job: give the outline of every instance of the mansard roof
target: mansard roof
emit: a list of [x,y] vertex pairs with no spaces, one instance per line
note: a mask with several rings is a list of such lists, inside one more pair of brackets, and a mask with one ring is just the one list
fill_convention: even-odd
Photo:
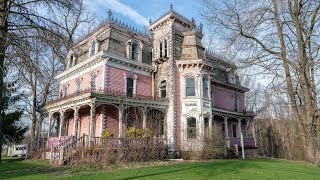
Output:
[[[85,34],[75,41],[74,45],[76,45],[85,40],[103,28],[109,25],[114,25],[124,29],[141,37],[145,38],[149,40],[151,39],[150,33],[146,31],[142,31],[138,29],[133,26],[129,25],[123,21],[120,21],[122,20],[116,18],[109,14],[109,17],[101,22],[96,27],[86,34]],[[109,13],[111,12],[110,10]]]
[[216,54],[209,50],[206,50],[205,53],[206,58],[208,61],[212,61],[224,67],[225,68],[237,69],[237,65],[236,67],[235,63],[231,62],[232,61],[227,59],[227,58],[220,55]]

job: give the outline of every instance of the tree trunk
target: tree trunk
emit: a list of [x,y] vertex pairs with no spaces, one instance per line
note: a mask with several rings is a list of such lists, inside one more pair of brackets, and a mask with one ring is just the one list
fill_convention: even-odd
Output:
[[[5,85],[4,83],[5,71],[4,63],[5,59],[5,54],[7,46],[7,39],[8,25],[7,16],[9,11],[8,6],[8,2],[7,0],[4,0],[0,1],[0,50],[0,153],[2,152],[3,140],[3,124],[5,113],[6,100],[5,99]],[[0,164],[1,162],[1,154],[0,156]]]

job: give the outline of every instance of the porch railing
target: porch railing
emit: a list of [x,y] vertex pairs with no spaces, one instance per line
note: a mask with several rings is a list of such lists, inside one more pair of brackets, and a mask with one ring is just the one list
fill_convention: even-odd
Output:
[[[255,147],[255,142],[253,137],[244,137],[244,146],[247,147]],[[230,140],[230,144],[231,146],[236,145],[241,146],[241,141],[240,137],[231,137]]]
[[118,97],[131,99],[142,100],[148,100],[161,101],[165,101],[168,99],[155,96],[146,96],[137,94],[129,95],[123,91],[109,88],[105,90],[101,89],[86,88],[88,89],[81,90],[77,92],[63,96],[58,97],[55,99],[47,102],[46,105],[48,105],[61,101],[65,100],[81,95],[89,93],[99,95],[104,95]]

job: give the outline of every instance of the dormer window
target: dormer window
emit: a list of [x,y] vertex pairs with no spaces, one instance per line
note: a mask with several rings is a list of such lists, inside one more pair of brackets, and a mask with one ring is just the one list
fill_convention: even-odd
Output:
[[235,84],[236,84],[235,74],[231,71],[229,73],[228,71],[227,77],[228,83]]
[[131,49],[131,59],[134,60],[138,60],[138,45],[134,42],[133,44],[132,42]]
[[90,57],[96,55],[98,48],[98,44],[96,40],[92,41],[90,48]]
[[133,40],[129,40],[127,43],[127,58],[133,60],[138,61],[142,61],[142,51],[141,53],[142,48],[142,44],[137,41]]
[[73,55],[69,56],[67,67],[70,68],[77,64],[76,54],[75,56],[75,54],[71,54]]

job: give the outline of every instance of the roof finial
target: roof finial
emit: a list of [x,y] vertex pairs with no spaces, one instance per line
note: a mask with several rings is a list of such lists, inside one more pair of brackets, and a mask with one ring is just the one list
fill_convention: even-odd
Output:
[[151,26],[152,22],[151,17],[149,20],[149,23]]
[[170,7],[171,12],[173,9],[173,4],[171,2]]
[[108,11],[108,15],[109,19],[111,19],[113,14],[110,8]]

